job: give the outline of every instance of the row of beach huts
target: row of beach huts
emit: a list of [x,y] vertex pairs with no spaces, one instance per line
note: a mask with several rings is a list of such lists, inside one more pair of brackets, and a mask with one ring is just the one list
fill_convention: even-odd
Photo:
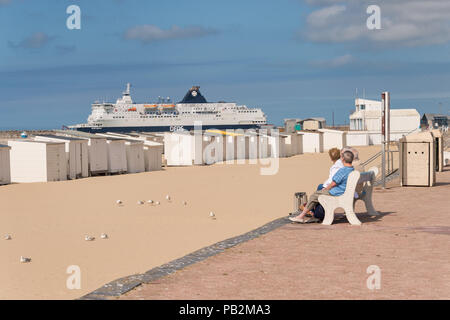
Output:
[[57,181],[69,180],[104,174],[133,173],[161,170],[162,162],[163,144],[155,141],[157,136],[146,137],[142,135],[137,137],[115,134],[90,134],[73,131],[55,131],[54,134],[35,136],[31,138],[9,140],[6,145],[0,145],[0,184]]
[[202,131],[199,136],[191,132],[141,133],[120,134],[116,133],[92,134],[69,130],[55,130],[53,134],[39,135],[24,139],[9,140],[6,145],[0,145],[0,184],[56,181],[69,180],[104,174],[114,174],[135,173],[161,170],[163,165],[174,166],[202,165],[237,160],[268,158],[283,158],[305,153],[323,152],[335,147],[341,148],[348,145],[365,145],[363,141],[353,141],[349,144],[347,132],[328,129],[310,130],[287,133],[281,132],[236,131],[232,132],[213,130]]

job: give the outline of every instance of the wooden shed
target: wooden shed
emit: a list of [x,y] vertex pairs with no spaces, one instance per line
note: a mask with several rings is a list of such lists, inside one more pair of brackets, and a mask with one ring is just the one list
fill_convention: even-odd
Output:
[[87,140],[71,137],[67,137],[52,135],[43,135],[41,136],[37,136],[34,138],[36,141],[59,142],[65,143],[65,147],[67,162],[68,170],[67,168],[68,175],[68,179],[74,179],[81,178],[89,176],[89,167],[88,144]]
[[345,131],[326,129],[319,129],[318,131],[323,133],[323,150],[326,151],[331,150],[329,149],[336,148],[341,149],[346,146],[347,146],[347,138],[346,140],[347,135]]
[[399,142],[399,151],[400,163],[399,167],[400,177],[400,182],[402,186],[434,186],[436,181],[435,150],[435,141],[431,132],[420,132],[403,137]]
[[4,145],[0,144],[0,185],[8,184],[11,183],[10,166],[10,149],[11,149],[8,145]]
[[11,140],[7,142],[11,149],[10,153],[11,173],[11,182],[36,182],[59,181],[67,180],[67,161],[65,147],[65,143],[47,142],[28,140]]

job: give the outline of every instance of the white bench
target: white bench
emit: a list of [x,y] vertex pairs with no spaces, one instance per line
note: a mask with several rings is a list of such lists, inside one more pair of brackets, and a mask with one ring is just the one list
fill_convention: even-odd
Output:
[[[322,195],[318,196],[318,200],[325,210],[325,217],[322,224],[327,225],[332,225],[334,218],[334,211],[338,208],[344,209],[346,217],[350,224],[355,225],[361,225],[360,221],[357,217],[354,211],[355,204],[357,200],[362,200],[365,204],[367,212],[370,216],[378,216],[379,214],[374,208],[372,201],[373,186],[378,170],[375,166],[366,172],[361,173],[355,170],[349,174],[346,187],[344,194],[340,196]],[[354,198],[355,190],[361,190],[357,199]]]

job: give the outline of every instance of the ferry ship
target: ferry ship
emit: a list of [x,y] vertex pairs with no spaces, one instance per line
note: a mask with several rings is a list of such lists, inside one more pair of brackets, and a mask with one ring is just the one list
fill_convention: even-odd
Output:
[[181,101],[173,104],[169,98],[159,98],[156,103],[134,103],[130,94],[130,86],[129,82],[122,96],[114,103],[96,102],[92,104],[92,112],[88,118],[87,123],[70,126],[68,128],[74,130],[94,133],[111,132],[130,132],[134,131],[147,132],[188,131],[194,129],[194,125],[198,123],[202,125],[202,129],[216,129],[220,130],[233,129],[244,129],[259,128],[267,123],[266,116],[261,109],[248,107],[234,103],[220,102],[208,102],[199,90],[200,86],[192,86]]

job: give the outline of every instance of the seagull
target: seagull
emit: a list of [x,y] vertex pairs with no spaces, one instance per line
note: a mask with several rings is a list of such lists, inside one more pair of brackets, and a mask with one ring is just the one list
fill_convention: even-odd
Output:
[[209,215],[211,218],[216,219],[215,214],[211,211]]
[[11,235],[7,234],[9,235],[6,235],[4,239],[7,240],[11,240],[12,239]]
[[122,203],[122,201],[121,200],[117,200],[116,203],[117,205],[121,205]]
[[22,263],[26,263],[31,262],[31,258],[29,258],[21,256],[20,258],[20,262]]
[[166,200],[168,201],[172,200],[171,199],[170,195],[166,195]]
[[187,201],[183,201],[182,204],[186,206],[187,205]]
[[158,201],[157,200],[155,204],[158,205],[161,203]]
[[144,204],[144,201],[138,201],[137,204],[140,205]]
[[86,241],[91,241],[95,240],[95,237],[90,236],[86,235],[85,238]]
[[108,239],[108,235],[104,233],[102,233],[101,236],[102,239]]
[[152,204],[155,202],[152,200],[148,200],[147,203]]

